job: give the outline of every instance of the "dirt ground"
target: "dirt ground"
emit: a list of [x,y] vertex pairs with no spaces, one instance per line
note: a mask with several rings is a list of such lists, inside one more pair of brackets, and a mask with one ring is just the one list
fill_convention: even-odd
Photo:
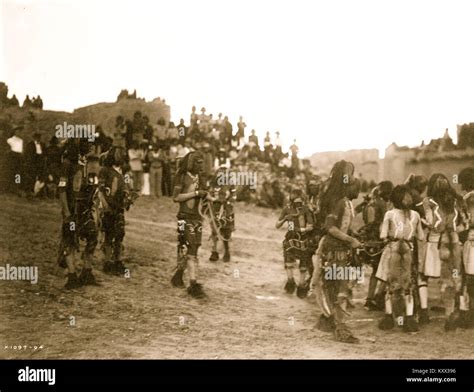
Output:
[[65,272],[56,266],[57,245],[59,236],[60,216],[58,202],[34,200],[29,201],[12,196],[0,196],[0,265],[32,265],[40,267],[38,284],[16,281],[0,281],[0,358],[88,358],[207,358],[247,358],[251,359],[296,358],[331,358],[474,358],[474,330],[461,330],[447,334],[443,331],[442,314],[433,313],[434,321],[416,334],[405,334],[398,329],[388,333],[378,330],[376,325],[381,313],[366,311],[363,307],[367,283],[355,287],[354,294],[356,309],[352,311],[350,325],[361,341],[357,346],[334,342],[332,335],[318,331],[315,326],[320,313],[313,298],[302,300],[284,293],[283,288],[286,278],[282,263],[281,242],[285,231],[273,228],[278,212],[242,205],[237,206],[235,238],[232,243],[233,259],[229,264],[208,262],[210,253],[209,226],[205,226],[201,255],[201,277],[209,299],[196,300],[189,297],[184,290],[173,288],[169,282],[175,266],[176,245],[175,206],[169,199],[140,198],[127,215],[125,246],[126,264],[131,272],[130,278],[111,277],[101,272],[100,252],[96,252],[95,268],[102,287],[88,287],[68,292],[64,290]]

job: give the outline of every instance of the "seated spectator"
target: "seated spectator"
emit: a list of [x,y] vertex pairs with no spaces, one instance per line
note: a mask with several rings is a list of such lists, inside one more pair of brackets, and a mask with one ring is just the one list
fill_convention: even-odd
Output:
[[230,169],[231,165],[230,159],[227,155],[225,148],[221,147],[223,148],[220,148],[216,155],[216,157],[214,163],[214,170],[216,171],[221,168],[223,168]]

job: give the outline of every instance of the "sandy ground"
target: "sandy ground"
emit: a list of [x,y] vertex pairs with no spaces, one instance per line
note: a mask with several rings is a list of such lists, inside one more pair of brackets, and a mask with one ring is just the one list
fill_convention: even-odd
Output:
[[241,205],[237,205],[237,231],[232,243],[233,259],[229,264],[208,262],[210,253],[209,228],[206,224],[201,251],[201,276],[209,299],[196,300],[189,297],[184,290],[173,288],[169,283],[175,264],[175,223],[176,205],[166,199],[140,198],[127,216],[125,247],[126,263],[132,273],[129,279],[108,276],[101,272],[102,261],[97,251],[95,264],[101,287],[88,287],[68,292],[62,289],[65,282],[65,272],[55,266],[60,223],[59,203],[38,200],[28,201],[12,196],[0,196],[0,265],[32,265],[40,267],[38,284],[16,281],[0,281],[0,358],[263,358],[474,358],[474,330],[459,330],[448,335],[444,333],[441,314],[433,314],[435,321],[418,333],[408,335],[398,329],[388,333],[378,330],[376,325],[381,313],[368,312],[362,307],[367,284],[358,285],[354,291],[356,308],[352,313],[350,325],[362,342],[356,346],[334,342],[331,334],[321,332],[314,328],[320,313],[313,298],[302,300],[284,293],[283,288],[286,278],[282,262],[281,243],[285,231],[273,229],[278,212]]

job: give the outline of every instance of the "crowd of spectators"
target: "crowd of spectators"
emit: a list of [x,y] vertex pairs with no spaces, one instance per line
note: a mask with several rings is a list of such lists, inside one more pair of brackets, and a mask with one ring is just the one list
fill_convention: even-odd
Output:
[[293,178],[300,172],[300,163],[296,141],[290,148],[290,152],[284,153],[279,131],[275,132],[273,139],[268,131],[262,144],[253,128],[247,137],[246,130],[247,126],[242,115],[234,128],[228,117],[220,113],[216,117],[211,113],[207,113],[203,106],[198,114],[196,107],[192,107],[189,122],[182,119],[177,123],[160,118],[156,124],[151,124],[149,118],[137,110],[132,118],[126,119],[119,115],[116,120],[112,144],[126,148],[128,153],[129,165],[134,189],[144,195],[163,196],[171,196],[174,176],[177,168],[177,162],[189,152],[199,150],[204,154],[205,172],[209,176],[221,167],[238,170],[249,170],[249,165],[255,168],[257,163],[266,164],[273,176]]
[[[99,156],[113,146],[121,146],[127,150],[128,160],[127,164],[132,188],[144,196],[167,197],[172,196],[174,177],[179,160],[191,151],[199,150],[203,153],[205,162],[205,173],[210,177],[219,168],[242,171],[258,171],[262,183],[259,189],[268,194],[277,193],[277,199],[281,198],[279,194],[280,183],[286,183],[296,178],[301,171],[296,140],[287,153],[283,152],[281,139],[278,131],[272,135],[267,131],[262,143],[253,129],[248,133],[246,123],[241,115],[234,128],[228,117],[220,113],[215,117],[203,107],[198,113],[193,106],[188,122],[182,119],[177,123],[160,118],[155,125],[151,123],[148,117],[139,111],[135,112],[132,118],[116,117],[114,129],[104,132],[100,126],[96,127],[98,136],[93,143],[90,155],[90,161],[93,165],[99,161]],[[61,166],[62,144],[55,136],[48,138],[48,144],[43,140],[48,133],[35,131],[25,137],[29,142],[25,144],[20,134],[25,135],[21,126],[14,126],[13,122],[8,120],[0,122],[0,189],[6,191],[28,196],[41,196],[56,197],[56,185],[58,181]],[[265,202],[265,196],[260,197],[254,189],[247,186],[239,189],[238,197],[242,200],[255,201],[265,206],[273,207],[274,202]],[[278,202],[276,207],[282,204]]]

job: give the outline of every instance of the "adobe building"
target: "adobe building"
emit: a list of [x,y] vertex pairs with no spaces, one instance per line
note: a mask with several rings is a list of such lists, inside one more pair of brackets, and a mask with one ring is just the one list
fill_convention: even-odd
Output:
[[[393,142],[386,150],[381,169],[380,179],[390,180],[396,184],[403,183],[410,173],[423,175],[428,178],[435,173],[443,173],[449,178],[454,180],[456,175],[464,168],[470,166],[474,166],[474,148],[469,146],[454,144],[446,129],[443,137],[431,140],[429,144],[422,143],[419,147],[412,148],[406,147],[399,147]],[[473,126],[468,132],[474,132]],[[458,135],[460,127],[458,125]]]

